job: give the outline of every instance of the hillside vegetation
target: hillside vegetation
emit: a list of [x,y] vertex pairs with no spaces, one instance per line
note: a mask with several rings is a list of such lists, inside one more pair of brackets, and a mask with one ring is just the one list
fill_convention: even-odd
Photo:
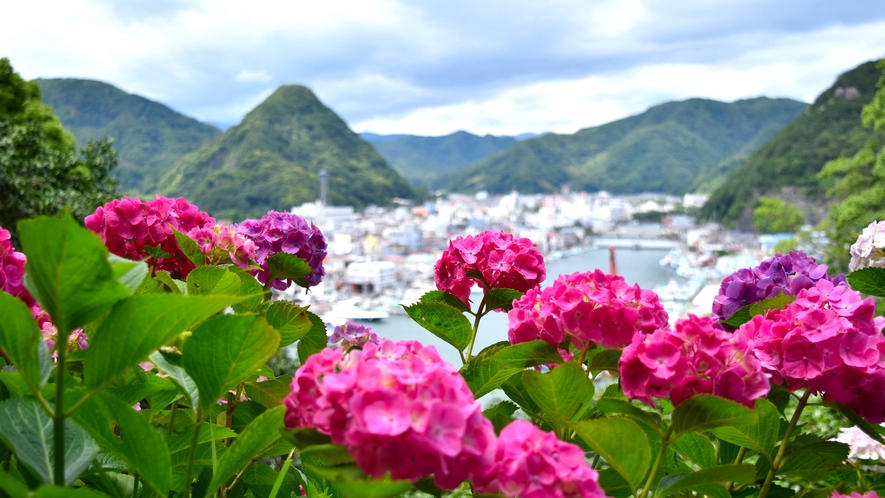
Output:
[[742,228],[747,228],[753,208],[759,196],[779,193],[787,188],[797,190],[812,201],[823,201],[827,185],[820,185],[816,177],[826,162],[839,157],[854,155],[868,140],[874,131],[862,126],[860,117],[862,108],[873,99],[880,73],[874,62],[868,62],[839,76],[835,83],[816,98],[814,102],[804,113],[769,140],[728,176],[727,180],[713,193],[701,212],[703,218],[716,220],[728,226],[736,226],[740,220]]
[[582,130],[572,135],[548,135],[520,142],[507,150],[478,162],[451,176],[446,186],[453,191],[486,190],[495,194],[515,190],[522,192],[555,192],[568,183],[573,190],[597,191],[603,190],[618,194],[637,193],[646,191],[679,194],[695,191],[711,184],[737,164],[736,158],[744,157],[806,109],[806,104],[788,99],[757,98],[729,103],[698,99],[667,103],[653,107],[646,112],[597,127]]
[[416,192],[371,146],[348,128],[344,121],[319,101],[309,89],[303,86],[291,85],[281,87],[247,115],[239,125],[229,129],[207,145],[181,159],[161,179],[157,190],[166,195],[183,195],[204,209],[222,218],[237,220],[247,217],[258,217],[270,210],[287,210],[293,206],[317,199],[319,188],[318,172],[325,169],[329,178],[329,200],[332,204],[362,207],[371,204],[385,204],[396,198],[415,198]]

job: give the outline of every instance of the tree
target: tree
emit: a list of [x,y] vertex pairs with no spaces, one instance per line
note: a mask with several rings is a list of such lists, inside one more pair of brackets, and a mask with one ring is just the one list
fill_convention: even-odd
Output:
[[763,233],[771,233],[794,232],[801,224],[803,220],[802,214],[796,206],[792,204],[786,204],[782,199],[773,197],[760,197],[758,206],[754,209],[753,213],[754,225]]
[[885,60],[879,62],[879,66],[883,71],[883,75],[878,84],[879,89],[871,102],[863,108],[862,119],[864,126],[872,128],[876,132],[854,156],[841,158],[828,162],[818,176],[819,180],[832,182],[828,194],[838,201],[831,206],[829,214],[830,224],[829,235],[831,243],[826,252],[827,262],[833,267],[842,271],[847,270],[850,259],[849,247],[856,240],[862,229],[872,222],[885,219]]

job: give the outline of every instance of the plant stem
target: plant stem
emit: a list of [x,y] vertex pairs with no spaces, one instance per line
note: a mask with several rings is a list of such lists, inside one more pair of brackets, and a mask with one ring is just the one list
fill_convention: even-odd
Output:
[[[746,452],[746,447],[742,446],[739,451],[737,456],[733,464],[738,464],[742,463],[744,457]],[[734,481],[730,481],[726,484],[726,488],[729,492],[733,490],[734,485]]]
[[64,379],[66,371],[67,342],[69,334],[59,331],[56,343],[58,354],[58,361],[56,369],[56,387],[55,408],[53,418],[54,425],[53,429],[54,467],[53,480],[55,485],[60,486],[65,486],[65,433],[64,424],[66,415],[64,411]]
[[773,480],[777,472],[782,465],[787,446],[793,431],[799,420],[801,413],[806,405],[812,391],[807,389],[799,401],[787,428],[779,449],[761,490],[758,498],[765,498]]
[[478,331],[479,324],[481,319],[484,315],[484,311],[486,300],[486,296],[484,293],[482,301],[481,300],[476,313],[474,321],[471,339],[467,350],[465,360],[465,364],[471,358],[472,352],[477,335]]
[[652,483],[659,469],[663,459],[663,457],[670,442],[670,436],[672,435],[673,427],[671,424],[667,429],[666,433],[662,436],[661,447],[649,475],[644,487],[638,498],[645,498],[651,489]]
[[581,350],[580,355],[578,360],[578,364],[582,366],[582,368],[589,350],[596,344],[588,341]]
[[287,458],[283,464],[281,468],[275,481],[274,485],[268,498],[276,498],[277,493],[278,493],[284,479],[287,474],[292,461],[293,456],[296,450],[294,447],[290,452]]
[[190,498],[190,495],[192,483],[192,477],[193,463],[195,458],[196,448],[198,443],[199,433],[201,427],[203,416],[202,410],[201,408],[197,410],[197,418],[195,422],[193,435],[190,446],[186,469],[184,493],[181,495],[185,498]]
[[167,435],[174,433],[174,424],[177,412],[178,402],[174,401],[171,408],[170,413],[170,418],[168,424],[167,431]]
[[134,481],[133,486],[133,492],[132,494],[133,498],[137,498],[138,496],[139,478],[138,474],[133,474]]

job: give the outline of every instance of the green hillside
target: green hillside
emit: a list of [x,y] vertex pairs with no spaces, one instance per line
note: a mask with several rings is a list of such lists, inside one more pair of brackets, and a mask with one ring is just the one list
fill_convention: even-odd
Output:
[[132,193],[145,194],[152,193],[160,176],[172,166],[177,160],[215,138],[221,132],[215,128],[183,115],[161,104],[136,95],[129,94],[109,84],[97,81],[78,79],[38,79],[44,102],[52,107],[64,125],[76,137],[78,145],[82,146],[92,139],[108,137],[114,140],[114,148],[119,152],[119,164],[115,171],[123,189]]
[[664,103],[641,114],[596,127],[582,130],[572,135],[548,135],[520,142],[505,151],[473,164],[451,177],[447,187],[455,191],[487,190],[495,194],[515,190],[522,192],[556,192],[566,183],[574,190],[596,191],[603,190],[618,194],[649,192],[680,194],[695,191],[718,181],[710,172],[718,168],[723,174],[736,165],[735,158],[747,156],[752,148],[762,143],[806,109],[806,104],[787,99],[758,98],[730,103],[701,99]]
[[500,137],[488,135],[482,137],[461,131],[445,136],[435,137],[404,135],[391,140],[369,140],[375,148],[388,161],[393,168],[413,184],[436,188],[442,186],[450,173],[489,156],[507,149],[518,142],[514,137]]
[[836,82],[819,96],[804,113],[774,136],[737,168],[719,188],[715,190],[701,212],[701,217],[718,220],[728,226],[736,226],[741,219],[741,228],[748,228],[751,212],[759,195],[779,195],[784,188],[797,190],[813,201],[823,200],[826,187],[819,185],[816,176],[826,162],[839,157],[852,155],[860,149],[871,135],[873,131],[862,126],[860,116],[862,107],[873,99],[880,73],[874,62],[868,62],[839,76]]
[[213,141],[178,161],[160,180],[158,191],[167,195],[183,195],[203,209],[221,218],[238,219],[260,216],[271,209],[286,210],[302,202],[317,200],[319,187],[318,172],[324,168],[328,173],[330,204],[362,207],[371,204],[387,204],[394,198],[415,198],[415,191],[370,145],[349,129],[344,121],[320,102],[307,87],[292,85],[281,87],[257,107],[247,114],[240,124],[227,130]]

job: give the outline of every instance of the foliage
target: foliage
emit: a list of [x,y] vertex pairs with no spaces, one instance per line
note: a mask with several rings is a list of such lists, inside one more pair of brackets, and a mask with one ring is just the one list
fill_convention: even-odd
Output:
[[494,193],[505,193],[515,190],[523,192],[558,192],[563,185],[570,184],[573,190],[595,191],[604,190],[614,193],[659,192],[680,195],[694,190],[695,181],[705,183],[711,180],[705,173],[737,157],[743,157],[796,117],[805,108],[805,104],[785,99],[760,98],[740,101],[731,104],[701,99],[667,103],[652,108],[644,113],[597,127],[584,129],[572,135],[549,135],[520,142],[507,150],[478,162],[453,175],[446,186],[453,191],[487,190]]
[[328,194],[330,204],[362,207],[371,204],[386,205],[394,198],[415,198],[416,194],[410,185],[388,166],[387,162],[367,143],[357,135],[331,110],[322,104],[308,88],[293,85],[281,87],[256,108],[249,112],[240,124],[229,129],[216,139],[178,161],[160,180],[156,190],[167,195],[182,195],[223,219],[240,220],[247,217],[258,217],[271,210],[287,210],[296,205],[319,198],[319,171],[327,170],[329,185]]
[[758,202],[757,206],[753,212],[754,225],[763,233],[770,234],[774,233],[795,232],[802,223],[803,219],[802,215],[797,206],[793,204],[787,204],[782,199],[773,197],[761,197]]
[[[742,227],[749,230],[750,212],[759,195],[777,194],[783,186],[798,186],[812,199],[823,201],[827,183],[820,184],[815,175],[822,169],[827,161],[857,152],[873,133],[863,128],[857,118],[863,106],[874,97],[879,73],[875,62],[867,62],[839,76],[835,83],[817,97],[812,105],[801,115],[774,135],[728,176],[726,181],[713,192],[699,214],[702,219],[711,219],[729,226],[734,226],[746,216],[748,223]],[[853,88],[857,93],[844,93]]]
[[119,155],[119,165],[115,172],[122,188],[133,195],[153,193],[158,178],[179,159],[217,137],[221,133],[216,128],[183,115],[161,104],[123,91],[111,85],[97,81],[77,79],[38,79],[44,102],[53,108],[61,121],[81,146],[103,137],[111,138]]

